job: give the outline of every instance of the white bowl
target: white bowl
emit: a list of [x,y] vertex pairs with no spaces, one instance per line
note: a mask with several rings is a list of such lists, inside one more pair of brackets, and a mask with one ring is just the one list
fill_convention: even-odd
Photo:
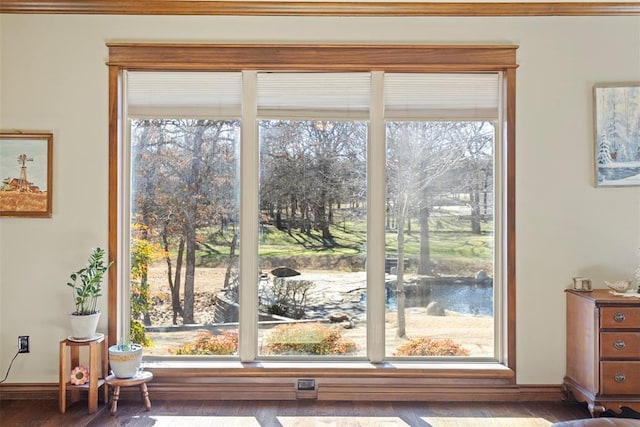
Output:
[[632,281],[630,280],[618,280],[614,282],[612,282],[604,281],[605,285],[610,288],[617,292],[625,292],[630,288]]

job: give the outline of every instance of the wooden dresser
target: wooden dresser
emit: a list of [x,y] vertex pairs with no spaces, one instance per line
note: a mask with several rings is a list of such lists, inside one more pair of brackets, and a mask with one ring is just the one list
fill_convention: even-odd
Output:
[[640,298],[618,296],[612,295],[608,289],[597,289],[590,292],[566,291],[566,338],[566,374],[563,385],[568,397],[572,395],[577,401],[587,402],[592,415],[597,416],[608,408],[618,412],[621,406],[626,406],[640,412]]

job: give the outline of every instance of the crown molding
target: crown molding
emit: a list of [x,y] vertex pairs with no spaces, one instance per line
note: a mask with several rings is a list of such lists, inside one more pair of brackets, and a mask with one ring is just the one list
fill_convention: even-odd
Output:
[[640,2],[463,2],[412,2],[374,1],[328,1],[226,0],[150,0],[142,2],[138,0],[0,0],[0,13],[13,14],[93,14],[120,15],[185,15],[270,16],[442,16],[456,17],[523,16],[640,16]]

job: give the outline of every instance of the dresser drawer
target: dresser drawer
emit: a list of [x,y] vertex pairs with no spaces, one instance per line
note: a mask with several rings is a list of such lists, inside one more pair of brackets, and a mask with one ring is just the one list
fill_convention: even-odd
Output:
[[627,328],[640,328],[640,307],[600,307],[600,328],[618,328],[622,329]]
[[640,361],[614,362],[601,362],[601,384],[602,394],[607,395],[637,395],[640,389]]
[[636,359],[640,360],[640,332],[622,332],[616,331],[614,332],[602,332],[600,335],[600,357],[603,359]]

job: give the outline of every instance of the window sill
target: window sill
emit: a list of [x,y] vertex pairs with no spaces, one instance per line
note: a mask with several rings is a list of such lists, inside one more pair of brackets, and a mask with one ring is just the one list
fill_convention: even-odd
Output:
[[514,370],[496,362],[442,363],[433,362],[429,363],[420,362],[398,361],[377,364],[361,361],[324,362],[286,361],[263,361],[248,363],[243,363],[239,361],[207,360],[153,360],[144,362],[143,367],[160,376],[217,376],[242,377],[246,376],[257,377],[302,377],[306,376],[344,378],[406,377],[423,378],[484,379],[513,382],[515,376]]
[[[400,362],[376,364],[361,361],[351,362],[335,362],[265,361],[250,363],[242,363],[238,361],[167,360],[144,362],[143,367],[154,373],[154,380],[150,387],[156,396],[177,400],[185,399],[252,400],[290,400],[305,399],[328,400],[356,400],[379,401],[384,400],[457,401],[539,399],[557,398],[560,393],[558,387],[521,391],[515,380],[515,371],[496,363],[416,363]],[[314,390],[301,390],[298,383],[299,379],[314,380]]]

